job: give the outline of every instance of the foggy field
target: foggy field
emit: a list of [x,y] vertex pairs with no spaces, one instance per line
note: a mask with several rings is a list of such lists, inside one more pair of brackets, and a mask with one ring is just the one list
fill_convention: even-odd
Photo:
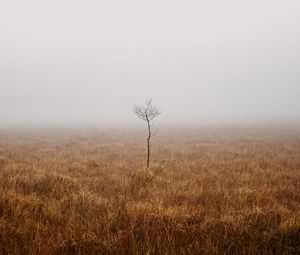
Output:
[[152,156],[149,170],[145,168],[145,132],[141,131],[54,130],[0,131],[0,254],[206,254],[300,254],[300,132],[295,130],[279,131],[233,129],[194,129],[186,130],[162,130],[152,141]]
[[193,255],[236,254],[255,255],[276,254],[300,254],[300,29],[300,1],[263,0],[239,1],[184,1],[162,0],[142,1],[104,0],[98,1],[66,0],[60,1],[20,0],[0,1],[0,255],[77,255],[109,254],[158,255],[189,254]]

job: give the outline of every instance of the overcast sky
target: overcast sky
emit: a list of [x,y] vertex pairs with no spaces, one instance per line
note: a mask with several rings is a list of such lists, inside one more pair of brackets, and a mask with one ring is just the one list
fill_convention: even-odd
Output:
[[132,114],[132,104],[142,104],[144,98],[151,96],[162,110],[161,123],[193,124],[198,123],[245,121],[291,121],[300,119],[300,0],[294,0],[193,0],[154,0],[148,1],[138,0],[0,0],[0,125],[23,124],[69,125],[78,124],[104,124],[108,125],[136,123],[140,121]]

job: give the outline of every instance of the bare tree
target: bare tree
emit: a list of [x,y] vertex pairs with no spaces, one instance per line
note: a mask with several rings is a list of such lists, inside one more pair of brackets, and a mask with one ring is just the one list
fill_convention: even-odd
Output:
[[159,108],[152,103],[152,98],[150,98],[145,100],[145,105],[143,106],[134,106],[133,112],[137,115],[137,117],[147,122],[148,133],[147,142],[147,168],[149,167],[150,159],[150,140],[152,136],[151,129],[152,125],[150,123],[153,119],[159,116],[161,112],[160,113]]

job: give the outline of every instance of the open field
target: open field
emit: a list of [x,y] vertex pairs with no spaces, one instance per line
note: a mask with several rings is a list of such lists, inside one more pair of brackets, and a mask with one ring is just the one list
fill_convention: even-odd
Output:
[[65,130],[31,131],[0,131],[0,254],[205,254],[300,254],[300,132],[295,130],[279,131],[257,130],[236,130],[228,131],[190,129],[178,131],[161,130],[158,136],[152,140],[152,164],[149,170],[143,168],[145,161],[145,133],[138,131],[71,131]]

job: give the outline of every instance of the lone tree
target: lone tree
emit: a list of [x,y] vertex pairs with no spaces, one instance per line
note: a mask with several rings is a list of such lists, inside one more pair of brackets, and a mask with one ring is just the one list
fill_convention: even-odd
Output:
[[159,116],[161,112],[160,113],[159,108],[152,103],[152,98],[150,98],[145,100],[145,105],[143,106],[134,106],[133,112],[137,115],[137,117],[147,122],[148,133],[147,142],[147,168],[149,167],[150,159],[150,140],[152,136],[151,130],[151,126],[152,126],[150,123],[153,119]]

